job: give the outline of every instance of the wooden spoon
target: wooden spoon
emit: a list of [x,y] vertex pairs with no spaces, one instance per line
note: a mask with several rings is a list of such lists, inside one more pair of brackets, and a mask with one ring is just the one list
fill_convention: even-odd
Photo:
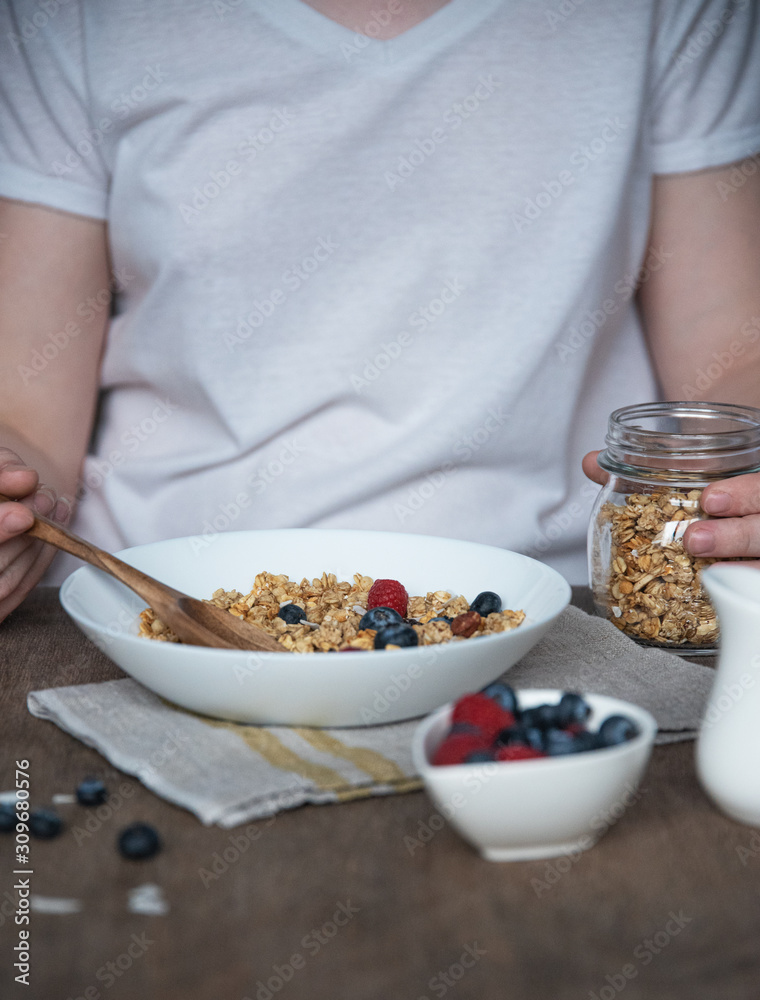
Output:
[[[40,514],[34,512],[35,522],[28,530],[28,534],[72,555],[111,575],[136,593],[151,606],[158,616],[184,643],[205,646],[235,649],[280,652],[287,651],[276,639],[254,625],[236,617],[225,610],[185,594],[158,581],[90,543]],[[0,493],[0,502],[11,500]]]

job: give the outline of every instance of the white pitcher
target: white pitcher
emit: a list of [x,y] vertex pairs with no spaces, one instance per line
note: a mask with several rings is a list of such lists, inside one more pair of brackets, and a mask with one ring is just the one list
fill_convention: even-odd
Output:
[[720,648],[716,676],[698,738],[696,753],[697,774],[706,792],[725,813],[743,823],[760,827],[760,571],[737,564],[713,565],[703,571],[701,579],[717,612],[721,631]]

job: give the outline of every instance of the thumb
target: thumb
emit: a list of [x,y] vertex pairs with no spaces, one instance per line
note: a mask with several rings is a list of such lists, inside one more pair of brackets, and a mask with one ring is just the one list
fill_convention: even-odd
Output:
[[582,467],[583,471],[588,478],[600,485],[605,485],[609,478],[609,474],[599,467],[597,460],[598,455],[602,452],[598,450],[587,453],[582,460]]
[[14,499],[19,499],[32,493],[38,484],[38,476],[35,470],[26,465],[17,453],[8,448],[0,447],[0,492]]

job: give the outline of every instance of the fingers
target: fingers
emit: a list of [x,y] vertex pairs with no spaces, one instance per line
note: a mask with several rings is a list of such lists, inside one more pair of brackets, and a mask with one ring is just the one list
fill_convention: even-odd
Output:
[[585,475],[590,479],[600,485],[605,485],[609,478],[608,473],[601,469],[597,462],[597,457],[600,453],[600,450],[587,453],[582,460],[582,468]]
[[689,553],[695,556],[715,558],[728,558],[739,557],[760,558],[760,473],[751,473],[709,484],[703,491],[700,501],[701,508],[715,520],[699,521],[689,526],[684,535],[684,546]]
[[56,553],[51,547],[32,539],[23,538],[16,541],[25,543],[25,548],[13,559],[4,572],[0,572],[0,623],[23,601],[26,596],[40,580]]
[[712,516],[723,517],[739,517],[760,512],[760,473],[753,473],[734,477],[708,485],[703,491],[700,503],[704,511]]
[[[0,447],[0,493],[13,498],[21,498],[28,497],[38,485],[38,477],[36,471],[28,467],[16,453],[9,449]],[[31,528],[33,521],[33,514],[22,505],[17,503],[0,503],[0,544]]]
[[41,543],[24,537],[10,540],[2,549],[2,569],[0,573],[0,600],[4,600],[12,596],[18,588],[34,563],[39,553]]
[[[59,502],[57,495],[53,489],[42,484],[31,494],[18,501],[0,503],[0,544],[6,542],[31,528],[34,521],[34,512],[47,516],[53,516]],[[2,569],[2,559],[0,559],[0,572]]]
[[72,512],[72,506],[66,497],[58,497],[52,488],[41,485],[32,495],[21,500],[0,504],[0,576],[4,588],[7,582],[5,576],[11,564],[33,541],[25,534],[34,522],[34,512],[47,516],[63,525],[68,522]]
[[741,517],[699,521],[688,526],[683,538],[684,546],[689,553],[695,556],[715,558],[750,557],[760,558],[760,512]]
[[31,493],[38,484],[38,476],[35,470],[27,466],[17,454],[8,448],[0,447],[0,492],[15,499],[23,497]]
[[39,581],[56,554],[55,550],[25,534],[19,534],[4,541],[3,508],[12,508],[22,513],[32,521],[31,507],[61,523],[65,523],[71,518],[72,506],[65,497],[57,498],[54,491],[47,487],[41,487],[34,495],[17,502],[0,504],[0,549],[0,622],[18,606]]
[[30,528],[35,520],[32,513],[24,504],[13,502],[0,504],[0,544],[7,542]]
[[26,534],[34,522],[35,513],[50,517],[64,524],[70,518],[71,506],[67,499],[58,496],[54,489],[40,482],[37,472],[25,464],[18,454],[7,448],[0,447],[0,493],[13,499],[0,503],[0,622],[19,605],[28,592],[36,585],[56,553]]

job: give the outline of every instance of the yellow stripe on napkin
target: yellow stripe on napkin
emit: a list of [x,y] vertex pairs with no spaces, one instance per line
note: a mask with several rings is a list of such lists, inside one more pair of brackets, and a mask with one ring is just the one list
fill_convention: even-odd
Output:
[[331,790],[346,787],[349,782],[334,769],[305,760],[287,747],[273,734],[268,729],[207,718],[202,718],[205,723],[212,726],[226,729],[241,737],[251,749],[257,752],[271,764],[281,770],[294,772],[311,782],[320,789]]
[[380,783],[390,783],[402,780],[407,777],[395,762],[370,748],[348,746],[336,737],[322,730],[307,728],[294,728],[293,731],[317,750],[330,754],[348,761]]
[[[374,785],[360,785],[358,786],[346,787],[345,789],[336,793],[337,801],[340,803],[362,798],[367,798],[376,794]],[[419,790],[423,784],[421,779],[415,778],[411,778],[406,780],[389,783],[394,793],[402,793]]]

